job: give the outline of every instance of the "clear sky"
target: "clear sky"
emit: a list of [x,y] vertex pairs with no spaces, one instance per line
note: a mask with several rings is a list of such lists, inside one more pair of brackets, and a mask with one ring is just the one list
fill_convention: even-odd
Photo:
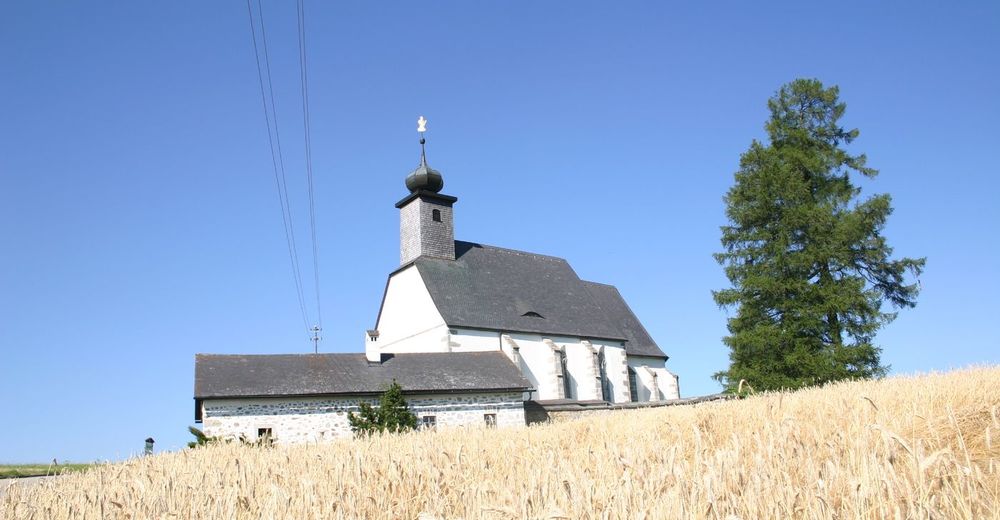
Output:
[[[898,256],[927,256],[918,308],[904,312],[876,338],[895,374],[1000,362],[997,151],[1000,147],[1000,3],[795,2],[763,8],[755,2],[321,2],[305,1],[325,352],[361,352],[364,330],[373,326],[388,272],[398,266],[398,212],[392,205],[406,193],[402,180],[419,161],[414,119],[428,117],[428,161],[445,176],[445,192],[456,196],[456,238],[567,258],[583,279],[615,284],[661,346],[687,397],[720,390],[710,376],[727,365],[725,314],[710,297],[727,283],[713,257],[725,219],[722,200],[744,149],[763,134],[767,99],[784,83],[803,76],[838,85],[849,108],[843,122],[862,131],[852,150],[866,152],[881,176],[862,183],[866,193],[892,193],[895,210],[885,231]],[[0,391],[0,462],[118,459],[140,450],[149,435],[161,450],[184,446],[193,417],[194,353],[291,353],[311,351],[298,311],[273,178],[245,2],[3,2],[0,11]],[[311,280],[294,2],[263,1],[280,127],[304,278]]]

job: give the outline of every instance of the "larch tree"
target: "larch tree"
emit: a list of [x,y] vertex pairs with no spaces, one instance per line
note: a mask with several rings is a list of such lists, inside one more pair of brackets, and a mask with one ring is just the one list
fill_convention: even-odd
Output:
[[907,273],[919,277],[926,259],[891,259],[893,252],[882,233],[892,209],[890,196],[884,193],[861,200],[860,189],[851,182],[852,173],[874,178],[878,171],[867,166],[865,154],[853,155],[844,148],[860,134],[857,129],[846,130],[838,123],[846,109],[836,86],[825,88],[819,80],[799,79],[783,86],[768,102],[771,115],[766,125],[769,145],[755,140],[741,158],[735,181],[725,198],[728,225],[721,227],[723,251],[715,255],[733,287],[713,292],[716,304],[736,312],[728,321],[729,335],[723,339],[730,350],[730,367],[714,376],[726,389],[732,391],[744,380],[757,390],[796,388],[838,380],[884,376],[888,368],[880,364],[881,349],[872,342],[880,328],[897,317],[895,310],[915,306],[920,286],[907,280]]

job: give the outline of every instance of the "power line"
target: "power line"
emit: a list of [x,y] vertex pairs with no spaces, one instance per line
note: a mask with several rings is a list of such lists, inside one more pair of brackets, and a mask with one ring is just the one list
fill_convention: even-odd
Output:
[[257,0],[258,12],[260,23],[267,83],[271,107],[271,117],[274,123],[274,136],[277,148],[278,163],[280,167],[281,179],[280,193],[284,203],[288,224],[286,237],[290,237],[290,248],[293,259],[293,271],[295,278],[299,303],[302,313],[305,326],[308,332],[310,328],[304,288],[302,281],[301,270],[297,252],[297,243],[295,237],[294,222],[288,197],[288,189],[279,130],[270,63],[269,52],[261,0]]
[[313,260],[313,268],[317,313],[317,322],[320,329],[322,328],[322,319],[319,274],[319,262],[318,245],[316,233],[316,226],[311,147],[311,130],[309,104],[305,25],[304,0],[298,0],[297,4],[301,94],[302,100],[304,141],[306,172],[308,184],[308,193]]
[[[290,261],[292,268],[297,298],[305,329],[308,337],[310,326],[304,298],[290,207],[287,195],[287,185],[276,112],[267,45],[266,34],[261,3],[257,0],[261,29],[265,66],[262,70],[251,0],[246,0],[258,77],[268,136],[268,140],[284,228]],[[267,78],[267,89],[264,81],[265,69]],[[268,105],[268,98],[270,98],[270,111]],[[272,129],[272,118],[274,123]]]

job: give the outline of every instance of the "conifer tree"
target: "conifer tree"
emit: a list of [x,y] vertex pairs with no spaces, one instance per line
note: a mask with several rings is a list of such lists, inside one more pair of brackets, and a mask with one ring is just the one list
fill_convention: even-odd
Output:
[[906,273],[919,277],[926,259],[891,259],[892,250],[881,233],[892,210],[890,195],[879,194],[860,201],[860,189],[851,182],[852,173],[874,178],[878,171],[867,166],[865,154],[853,155],[844,148],[860,135],[857,129],[847,130],[838,124],[846,109],[836,86],[826,88],[817,80],[799,79],[783,86],[768,103],[771,115],[766,125],[769,145],[755,140],[742,156],[734,184],[725,197],[728,225],[722,227],[723,252],[715,254],[733,287],[713,292],[716,303],[724,308],[735,308],[724,342],[730,349],[730,367],[713,376],[730,392],[744,379],[757,390],[795,388],[844,379],[883,376],[888,369],[879,362],[881,349],[872,342],[878,330],[897,316],[883,307],[886,302],[894,309],[913,307],[920,288],[906,281]]
[[349,424],[355,433],[370,434],[376,432],[398,432],[416,429],[417,418],[409,409],[408,404],[404,399],[401,387],[394,379],[392,383],[380,397],[379,407],[375,408],[367,403],[360,403],[359,415],[354,415],[352,411],[348,413]]

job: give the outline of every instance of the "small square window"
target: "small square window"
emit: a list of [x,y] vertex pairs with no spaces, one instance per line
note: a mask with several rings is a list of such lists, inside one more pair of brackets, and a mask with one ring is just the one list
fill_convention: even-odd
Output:
[[435,429],[436,425],[436,416],[430,415],[421,417],[421,429]]
[[497,423],[497,417],[495,413],[488,413],[484,415],[484,422],[487,427],[492,428],[496,427]]
[[258,442],[262,444],[269,445],[273,443],[274,436],[273,438],[272,428],[258,428],[257,433]]

